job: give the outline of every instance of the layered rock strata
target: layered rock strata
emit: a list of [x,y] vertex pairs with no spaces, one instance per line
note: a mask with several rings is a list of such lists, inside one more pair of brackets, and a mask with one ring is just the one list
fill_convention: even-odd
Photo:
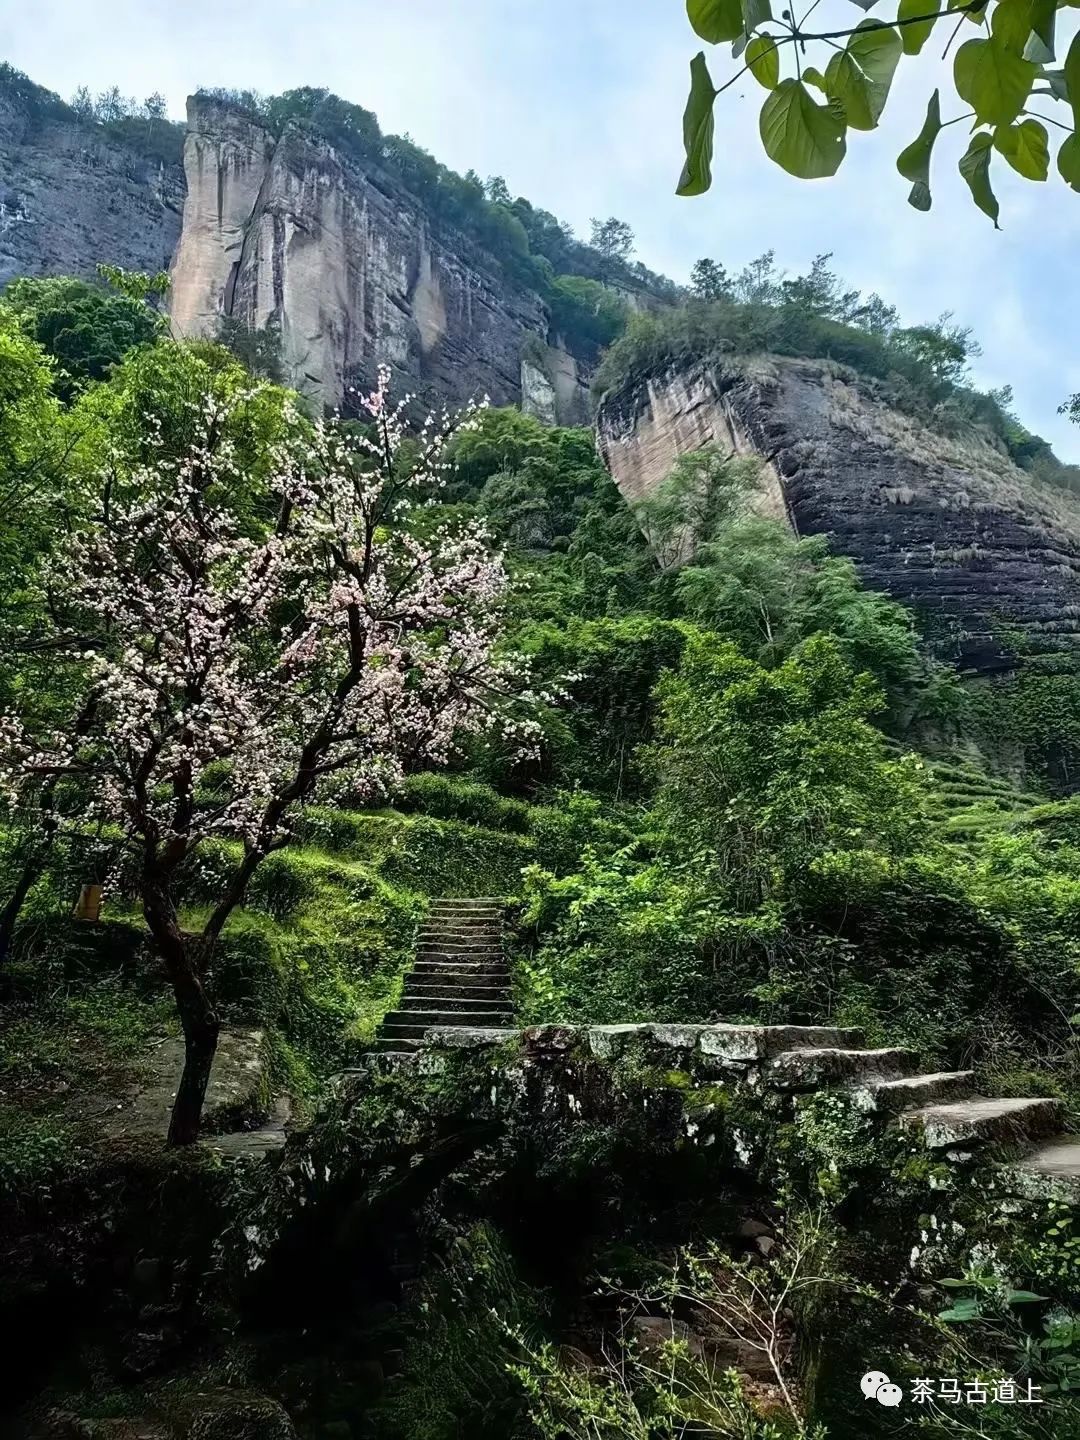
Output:
[[708,446],[762,457],[762,503],[801,535],[827,534],[837,552],[853,557],[865,583],[913,607],[941,652],[983,675],[1012,667],[1018,633],[1028,653],[1075,647],[1080,629],[1080,507],[1069,493],[1039,482],[985,438],[943,434],[890,407],[871,383],[828,361],[756,357],[683,367],[637,381],[603,398],[598,417],[598,445],[622,493],[631,502],[653,494],[681,454]]

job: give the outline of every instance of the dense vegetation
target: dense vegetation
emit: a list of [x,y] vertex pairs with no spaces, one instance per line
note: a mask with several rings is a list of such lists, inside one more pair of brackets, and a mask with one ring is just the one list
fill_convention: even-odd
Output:
[[[515,583],[500,610],[498,654],[532,723],[525,735],[468,729],[444,756],[410,743],[369,783],[304,796],[289,835],[255,857],[240,814],[183,855],[170,881],[179,928],[201,936],[240,867],[247,879],[201,977],[222,1021],[265,1031],[269,1087],[309,1112],[327,1076],[352,1061],[394,999],[431,896],[497,894],[514,902],[517,1005],[527,1021],[753,1020],[862,1026],[871,1042],[910,1044],[933,1069],[973,1066],[988,1094],[1052,1094],[1080,1107],[1075,1018],[1080,1009],[1080,842],[1074,801],[1041,794],[1057,740],[1032,735],[1030,789],[1022,793],[946,744],[973,732],[975,700],[922,646],[911,615],[861,584],[851,562],[752,513],[755,465],[707,451],[682,461],[654,499],[632,512],[598,461],[592,435],[492,409],[453,436],[446,468],[424,470],[415,438],[402,440],[400,471],[420,492],[370,527],[373,547],[395,534],[421,557],[478,523],[494,537]],[[10,1229],[22,1238],[57,1196],[94,1193],[104,1148],[132,1140],[112,1114],[151,1073],[154,1047],[178,1032],[142,872],[122,815],[104,809],[99,755],[118,745],[87,701],[87,667],[113,650],[118,632],[85,610],[86,578],[64,572],[71,537],[121,533],[134,500],[184,522],[185,456],[209,481],[194,512],[207,531],[227,512],[250,555],[283,521],[271,487],[285,440],[306,456],[317,421],[221,347],[165,339],[131,276],[107,288],[21,281],[0,308],[0,486],[11,499],[0,523],[0,707],[43,733],[72,730],[85,764],[56,785],[41,777],[29,807],[8,804],[0,823],[0,903],[5,906],[0,1164]],[[788,1411],[764,1417],[741,1382],[675,1350],[665,1376],[623,1332],[614,1365],[580,1365],[547,1340],[577,1331],[583,1285],[608,1321],[672,1283],[671,1245],[696,1243],[683,1301],[697,1308],[763,1274],[722,1245],[721,1204],[689,1162],[666,1177],[638,1122],[617,1115],[610,1127],[551,1147],[536,1170],[496,1193],[457,1185],[464,1222],[416,1293],[401,1381],[379,1409],[379,1437],[525,1436],[670,1437],[693,1415],[742,1440],[862,1433],[860,1415],[802,1376],[817,1418],[799,1429]],[[920,1360],[956,1358],[926,1296],[905,1297],[913,1335],[889,1339],[902,1307],[872,1289],[874,1208],[880,1188],[887,1219],[925,1203],[926,1156],[870,1152],[860,1118],[828,1096],[792,1132],[782,1264],[799,1254],[831,1297],[796,1317],[816,1335],[855,1333],[863,1347],[910,1343]],[[1026,1331],[997,1290],[983,1289],[971,1353],[1047,1375],[1080,1306],[1072,1222],[1002,1235],[981,1212],[976,1228],[1012,1278],[1055,1300]],[[957,397],[967,338],[945,327],[877,340],[899,380]],[[236,741],[190,793],[190,816],[228,814],[254,762]],[[805,316],[789,292],[784,301],[713,298],[677,322]],[[388,1084],[367,1097],[359,1148],[402,1126],[416,1095]],[[613,1174],[634,1230],[607,1232],[589,1193]],[[670,1096],[685,1078],[626,1071],[620,1096]],[[69,918],[82,886],[105,883],[105,918],[89,926]],[[203,1390],[251,1363],[239,1349],[189,1382]],[[183,767],[138,804],[187,799]],[[161,616],[145,617],[155,665],[169,646]],[[1066,1402],[1042,1433],[1065,1440],[1077,1418]],[[272,607],[289,622],[307,595],[300,584]],[[156,520],[141,537],[155,564],[167,551]],[[505,1219],[505,1234],[475,1215],[486,1202]],[[334,669],[305,671],[315,696]],[[361,449],[373,432],[354,423],[347,438]],[[260,663],[274,633],[252,631]],[[638,1181],[666,1201],[634,1198]]]
[[623,334],[607,350],[593,382],[598,395],[673,365],[759,352],[832,359],[881,384],[886,402],[939,428],[953,430],[977,426],[1006,448],[1016,463],[1052,483],[1076,490],[1080,482],[1076,467],[1059,463],[1047,442],[1027,430],[1013,413],[1010,389],[983,393],[972,387],[969,365],[981,353],[975,336],[945,314],[935,322],[907,326],[881,297],[847,289],[829,265],[830,255],[818,255],[807,274],[791,277],[777,272],[772,251],[766,253],[732,276],[715,260],[703,259],[694,266],[690,304],[632,315]]

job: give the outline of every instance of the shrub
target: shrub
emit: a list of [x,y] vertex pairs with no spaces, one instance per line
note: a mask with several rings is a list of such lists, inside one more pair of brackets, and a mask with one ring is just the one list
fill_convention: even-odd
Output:
[[490,787],[463,777],[426,772],[407,777],[396,798],[398,808],[407,812],[414,811],[438,818],[465,821],[488,828],[526,834],[530,827],[530,807],[521,801],[504,797]]

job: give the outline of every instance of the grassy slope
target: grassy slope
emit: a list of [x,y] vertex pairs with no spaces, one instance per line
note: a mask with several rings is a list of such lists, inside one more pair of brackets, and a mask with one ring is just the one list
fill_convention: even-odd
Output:
[[[213,987],[226,1023],[260,1023],[271,1032],[272,1082],[304,1105],[324,1076],[349,1063],[399,996],[402,977],[412,958],[416,927],[433,895],[516,894],[522,868],[538,857],[533,836],[456,819],[388,810],[369,813],[312,809],[303,817],[301,841],[267,861],[252,883],[247,907],[236,913],[225,930],[215,962]],[[32,899],[20,935],[0,1037],[0,1181],[37,1183],[100,1135],[100,1115],[139,1084],[155,1046],[178,1029],[170,993],[149,949],[132,899],[114,892],[100,927],[80,926],[65,913],[73,898],[69,881],[48,876]],[[228,867],[234,846],[207,844],[186,892],[182,920],[198,921],[215,891],[215,873]],[[482,787],[465,787],[473,809],[517,828],[552,812],[504,801]]]

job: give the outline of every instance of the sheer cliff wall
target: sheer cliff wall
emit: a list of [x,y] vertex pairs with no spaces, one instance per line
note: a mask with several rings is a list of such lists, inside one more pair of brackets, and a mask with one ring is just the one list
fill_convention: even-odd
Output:
[[622,493],[630,502],[653,494],[680,454],[709,445],[763,457],[763,498],[771,511],[785,515],[797,534],[828,534],[836,551],[854,558],[866,584],[912,606],[940,652],[985,675],[1012,667],[1018,631],[1026,650],[1040,652],[1077,647],[1080,633],[1080,503],[1068,493],[1038,482],[985,439],[943,435],[890,408],[870,383],[827,361],[754,357],[715,364],[693,364],[631,382],[601,402],[597,423],[598,446]]
[[19,275],[76,275],[93,278],[98,261],[151,272],[167,268],[179,237],[184,196],[184,178],[181,166],[165,164],[111,137],[94,123],[80,124],[60,113],[40,113],[16,92],[0,90],[0,288]]
[[370,386],[378,362],[386,360],[408,388],[454,403],[487,394],[494,404],[523,403],[547,420],[581,424],[588,418],[585,379],[575,358],[548,340],[548,313],[538,296],[510,286],[489,257],[458,235],[438,235],[419,203],[393,176],[375,166],[362,166],[302,124],[290,123],[279,138],[237,110],[200,95],[189,100],[184,160],[187,185],[182,231],[172,268],[172,319],[178,334],[215,335],[223,315],[250,327],[278,331],[287,380],[327,405],[340,404],[349,385]]

